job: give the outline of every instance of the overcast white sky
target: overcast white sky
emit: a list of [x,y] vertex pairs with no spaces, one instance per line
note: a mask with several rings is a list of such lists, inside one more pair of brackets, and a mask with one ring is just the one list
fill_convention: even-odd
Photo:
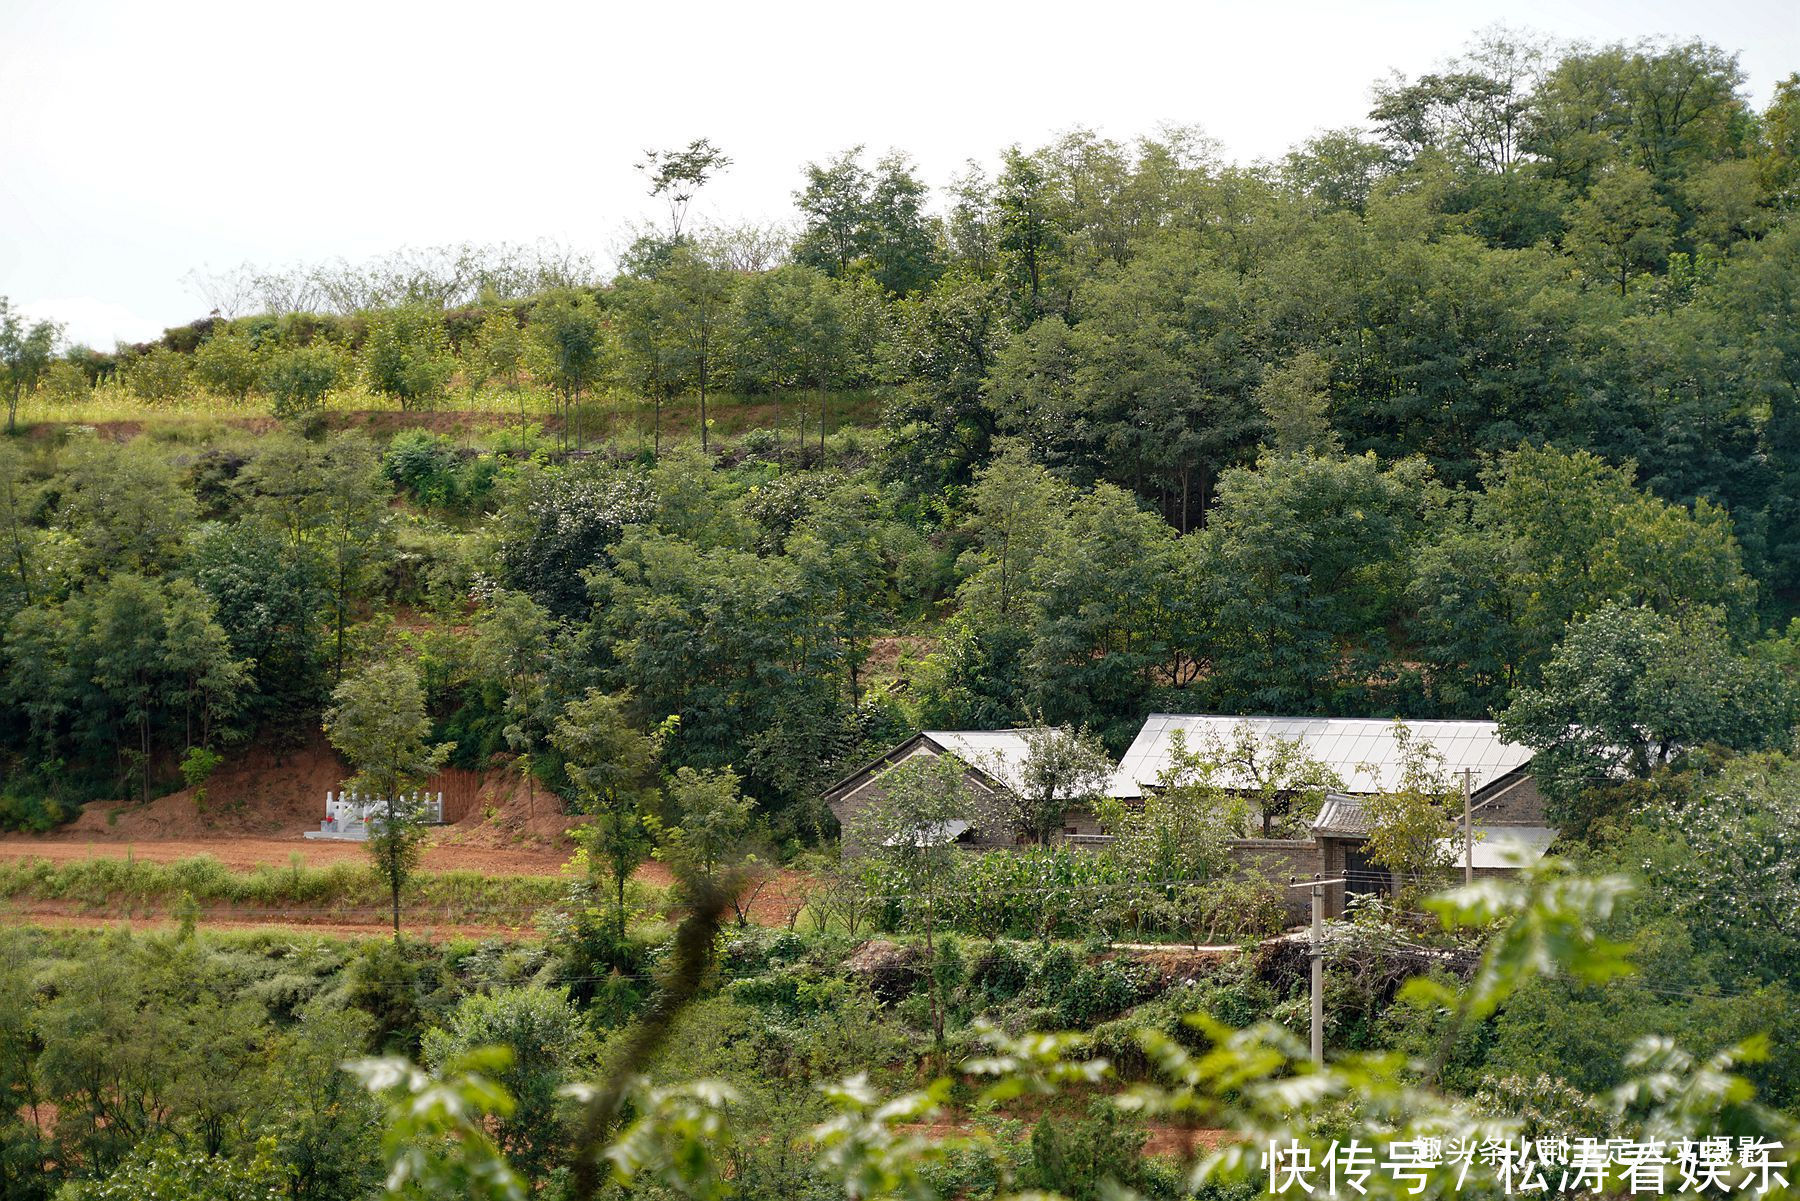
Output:
[[1523,0],[1219,3],[1059,2],[613,3],[311,1],[300,4],[0,0],[0,290],[33,315],[66,321],[71,337],[103,347],[203,315],[204,305],[183,278],[192,268],[368,257],[405,245],[552,238],[607,256],[627,222],[654,214],[633,164],[644,149],[710,136],[737,160],[698,207],[720,217],[786,217],[802,164],[859,142],[911,151],[932,185],[1015,141],[1031,145],[1077,123],[1125,139],[1167,122],[1197,123],[1239,161],[1275,156],[1316,130],[1362,122],[1371,83],[1393,69],[1415,75],[1460,50],[1474,31],[1499,22],[1561,38],[1603,41],[1644,36],[1699,36],[1739,53],[1757,104],[1800,62],[1800,7],[1791,0]]

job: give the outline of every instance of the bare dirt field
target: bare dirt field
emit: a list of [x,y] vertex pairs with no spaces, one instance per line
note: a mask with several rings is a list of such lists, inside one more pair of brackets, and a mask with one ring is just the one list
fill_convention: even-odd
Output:
[[[0,834],[0,861],[30,858],[65,863],[101,858],[164,863],[207,855],[231,870],[368,862],[365,843],[308,839],[304,832],[317,829],[326,796],[349,772],[321,737],[290,748],[257,746],[224,765],[207,784],[204,799],[187,789],[145,803],[99,802],[89,805],[76,821],[49,834]],[[488,772],[447,771],[433,786],[444,793],[447,824],[432,831],[420,868],[428,872],[468,871],[493,876],[559,876],[576,849],[569,833],[582,820],[563,813],[560,799],[541,788],[526,790],[514,772],[504,766]],[[378,932],[386,917],[328,912],[248,915],[214,910],[200,914],[204,924],[220,927],[278,925],[345,933]],[[807,876],[777,871],[749,891],[745,906],[753,921],[770,926],[785,926],[804,902]],[[31,900],[0,908],[0,921],[102,926],[119,919],[69,912],[53,903]],[[517,933],[512,927],[442,924],[445,935]],[[644,883],[666,888],[672,881],[664,865],[650,861],[637,874]],[[172,920],[167,914],[137,914],[130,920],[155,924]],[[420,914],[408,924],[430,925],[430,914]]]

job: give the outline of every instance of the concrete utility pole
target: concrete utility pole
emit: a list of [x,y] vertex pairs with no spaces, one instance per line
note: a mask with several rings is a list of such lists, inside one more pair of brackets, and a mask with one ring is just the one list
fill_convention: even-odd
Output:
[[1311,1057],[1314,1064],[1322,1067],[1324,1062],[1323,1041],[1324,1014],[1323,995],[1324,914],[1325,888],[1330,885],[1346,883],[1344,879],[1322,880],[1316,874],[1311,882],[1301,883],[1290,881],[1290,887],[1307,887],[1311,889],[1311,932],[1309,952],[1311,963]]
[[1472,827],[1472,794],[1471,769],[1467,768],[1462,770],[1463,780],[1463,830],[1465,845],[1464,868],[1464,882],[1466,886],[1472,883],[1473,874]]

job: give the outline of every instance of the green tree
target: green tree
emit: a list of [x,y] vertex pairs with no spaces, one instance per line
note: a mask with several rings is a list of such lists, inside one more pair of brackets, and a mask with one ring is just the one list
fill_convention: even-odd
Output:
[[56,483],[60,500],[55,523],[75,537],[78,571],[91,578],[117,573],[157,574],[173,568],[183,556],[185,539],[197,516],[196,502],[162,449],[144,440],[118,446],[96,441],[81,445]]
[[[15,445],[0,445],[0,526],[4,527],[4,545],[0,547],[0,556],[6,561],[16,587],[18,602],[29,605],[35,598],[36,548],[43,535],[30,518],[30,510],[38,490],[31,481],[25,457]],[[16,609],[17,605],[7,605],[9,612]]]
[[1264,838],[1302,838],[1330,788],[1342,788],[1343,782],[1328,765],[1307,754],[1303,741],[1258,733],[1250,722],[1238,722],[1228,739],[1206,739],[1198,746],[1188,747],[1184,741],[1171,751],[1169,766],[1159,778],[1159,790],[1175,793],[1192,783],[1208,789],[1221,779],[1229,779],[1235,796],[1247,805]]
[[1049,179],[1040,160],[1014,146],[1004,153],[995,195],[1000,260],[1024,325],[1045,313],[1044,296],[1054,256],[1061,249],[1065,232],[1059,222]]
[[732,159],[708,139],[699,137],[684,147],[666,150],[647,150],[638,167],[650,184],[650,196],[665,200],[669,215],[669,246],[681,244],[688,209],[700,189],[712,178],[732,165]]
[[1619,161],[1648,172],[1659,185],[1671,184],[1701,165],[1737,154],[1750,130],[1749,112],[1740,91],[1744,76],[1735,56],[1697,40],[1687,42],[1616,44],[1567,51],[1548,72],[1532,99],[1522,148],[1543,158],[1550,173],[1584,187],[1610,164]]
[[599,311],[590,296],[574,290],[562,290],[541,298],[533,310],[528,330],[530,344],[525,354],[534,378],[554,389],[560,401],[563,443],[568,446],[572,430],[576,447],[580,445],[580,433],[575,410],[577,399],[597,382],[604,368],[606,346]]
[[[241,711],[249,665],[233,657],[226,633],[217,625],[211,600],[187,579],[161,583],[122,573],[94,586],[72,603],[81,644],[77,651],[109,723],[116,723],[116,746],[129,775],[136,774],[143,801],[150,800],[158,728],[172,707],[179,716],[184,748],[211,736],[215,724]],[[99,716],[90,703],[89,716]]]
[[984,395],[984,385],[1005,334],[1002,298],[995,284],[962,275],[945,275],[925,292],[895,304],[893,334],[883,354],[889,368],[899,372],[908,384],[887,408],[886,421],[895,434],[889,468],[919,491],[932,491],[947,483],[966,484],[976,465],[987,459],[997,420]]
[[[1484,490],[1474,499],[1469,522],[1445,521],[1436,545],[1418,559],[1410,589],[1423,648],[1432,649],[1430,673],[1444,679],[1465,671],[1478,679],[1478,694],[1503,704],[1507,686],[1532,679],[1569,624],[1612,601],[1674,614],[1692,607],[1717,607],[1735,631],[1747,627],[1756,587],[1745,572],[1729,515],[1703,498],[1690,508],[1656,498],[1634,486],[1634,466],[1612,467],[1590,452],[1521,447],[1496,461],[1483,475]],[[1433,683],[1433,691],[1446,696],[1443,683]]]
[[1800,131],[1800,72],[1796,72],[1777,82],[1761,123],[1760,171],[1765,192],[1777,204],[1791,209],[1796,199],[1800,199]]
[[320,339],[303,346],[280,346],[269,353],[263,366],[260,382],[262,389],[270,395],[274,416],[285,421],[307,422],[322,410],[325,397],[347,373],[342,350]]
[[323,716],[326,736],[357,773],[344,786],[381,806],[370,824],[368,847],[379,872],[389,886],[395,940],[400,938],[400,897],[422,854],[425,835],[423,806],[417,802],[417,791],[445,761],[455,744],[430,744],[431,725],[417,671],[407,663],[391,661],[369,665],[344,678],[332,693],[332,705]]
[[1626,295],[1630,278],[1636,273],[1655,269],[1665,262],[1675,231],[1677,215],[1660,201],[1650,173],[1642,168],[1616,167],[1601,176],[1571,214],[1567,246],[1594,276],[1616,281],[1621,296]]
[[1362,800],[1371,820],[1366,846],[1371,861],[1390,871],[1402,896],[1415,900],[1432,882],[1431,873],[1450,866],[1460,846],[1456,820],[1460,813],[1461,793],[1446,771],[1442,754],[1427,741],[1418,738],[1404,722],[1396,718],[1392,728],[1397,756],[1396,778],[1382,781],[1378,791]]
[[217,330],[197,347],[194,353],[194,373],[202,385],[211,391],[241,403],[258,383],[262,372],[257,351],[249,338],[226,328]]
[[1388,152],[1356,129],[1327,130],[1307,139],[1283,158],[1280,169],[1283,180],[1326,211],[1363,212],[1377,183],[1392,164]]
[[[795,349],[798,382],[810,383],[817,392],[819,409],[819,453],[822,462],[829,423],[828,404],[831,390],[849,382],[859,371],[858,334],[859,299],[864,299],[871,286],[855,279],[836,283],[814,277],[797,314]],[[799,423],[803,444],[805,418]]]
[[1109,798],[1098,806],[1102,825],[1113,839],[1106,853],[1127,872],[1144,882],[1210,881],[1231,872],[1234,865],[1227,841],[1247,833],[1248,807],[1241,794],[1224,786],[1217,748],[1188,748],[1182,730],[1176,729],[1167,767],[1159,774],[1157,786],[1135,804]]
[[950,188],[951,202],[945,224],[946,239],[951,255],[951,267],[964,269],[978,278],[986,278],[992,274],[998,262],[997,217],[991,183],[979,164],[970,160],[960,174],[952,179]]
[[245,710],[254,664],[238,657],[228,632],[219,624],[217,607],[211,596],[187,579],[171,581],[165,589],[163,651],[167,678],[164,701],[180,713],[184,736],[183,749],[209,748],[222,738],[228,740],[237,733],[224,725]]
[[709,447],[708,390],[719,367],[720,348],[728,341],[732,275],[686,249],[678,248],[654,281],[656,287],[668,291],[664,312],[672,327],[680,352],[681,375],[688,387],[698,393],[701,450]]
[[863,239],[874,279],[888,294],[907,295],[929,284],[938,272],[937,258],[938,232],[933,221],[924,214],[928,188],[918,179],[911,159],[895,150],[877,162],[862,210],[867,227]]
[[564,992],[530,985],[468,996],[451,1012],[445,1025],[426,1031],[422,1046],[425,1063],[439,1072],[480,1048],[503,1047],[510,1051],[510,1063],[493,1077],[514,1099],[512,1111],[494,1125],[494,1141],[529,1185],[536,1188],[550,1176],[568,1140],[567,1103],[561,1093],[589,1064],[593,1051],[583,1019]]
[[16,938],[0,943],[0,1103],[6,1107],[0,1118],[0,1192],[23,1201],[43,1201],[49,1194],[51,1148],[42,1121],[49,1115],[40,1109],[42,1094],[37,1063],[39,1050],[33,1026],[37,1004],[31,984],[35,964],[29,950]]
[[730,767],[701,770],[683,766],[668,777],[664,792],[671,823],[660,829],[655,858],[667,864],[683,886],[700,891],[720,883],[748,857],[756,806],[755,799],[741,794],[741,778]]
[[628,527],[650,521],[657,510],[652,489],[643,473],[615,471],[597,460],[581,460],[558,468],[526,467],[499,485],[500,504],[494,522],[502,581],[514,589],[527,592],[559,619],[583,615],[592,607],[585,574],[608,563],[613,548]]
[[4,387],[8,406],[7,433],[16,432],[16,414],[22,394],[35,387],[49,368],[56,345],[62,335],[62,327],[52,322],[40,321],[28,325],[27,320],[5,296],[0,296],[0,387]]
[[293,1023],[277,1034],[269,1050],[271,1060],[281,1066],[273,1076],[265,1127],[275,1140],[275,1159],[281,1165],[291,1201],[339,1201],[343,1197],[362,1196],[380,1185],[378,1124],[374,1121],[375,1101],[342,1066],[346,1049],[368,1046],[372,1024],[366,1013],[322,1000],[308,1004]]
[[1388,143],[1408,160],[1432,150],[1482,171],[1504,173],[1513,169],[1520,157],[1531,114],[1532,95],[1542,78],[1545,47],[1502,28],[1485,32],[1467,54],[1412,82],[1401,78],[1375,86],[1375,109],[1369,114]]
[[584,697],[565,706],[550,735],[551,744],[564,756],[566,772],[577,793],[579,810],[592,818],[577,835],[585,851],[610,872],[615,913],[615,934],[623,941],[626,927],[625,889],[627,881],[654,846],[646,818],[655,793],[651,777],[670,727],[669,723],[648,735],[631,726],[625,715],[626,698],[590,689]]
[[611,680],[634,693],[633,714],[646,725],[672,713],[680,716],[680,731],[669,746],[675,762],[701,767],[742,764],[761,785],[773,782],[759,756],[746,755],[746,747],[780,745],[807,758],[789,761],[783,771],[831,752],[841,703],[845,642],[823,581],[805,578],[795,560],[727,547],[704,547],[660,531],[628,531],[606,571],[593,573],[595,630],[612,648]]
[[521,372],[526,363],[528,345],[526,332],[515,313],[505,307],[496,306],[488,311],[475,335],[473,346],[463,359],[464,379],[471,392],[485,384],[496,383],[504,389],[519,392],[520,416],[524,421],[524,396],[520,390]]
[[[877,778],[877,795],[851,818],[850,840],[886,867],[885,879],[906,896],[905,915],[924,932],[927,963],[936,964],[935,936],[940,922],[940,897],[953,882],[958,859],[954,841],[955,823],[977,819],[976,802],[968,786],[965,763],[952,756],[915,756],[886,769]],[[940,1049],[944,1042],[945,999],[939,972],[929,971],[933,1042]]]
[[889,572],[880,538],[876,497],[868,489],[846,486],[827,493],[789,534],[786,549],[823,638],[830,646],[826,658],[835,658],[845,673],[852,705],[862,703],[863,671],[871,652],[873,639],[887,626],[893,610]]
[[[1000,818],[1012,833],[1024,836],[1040,846],[1048,845],[1060,831],[1067,812],[1098,807],[1114,765],[1097,737],[1084,728],[1045,725],[1040,722],[1024,730],[1025,754],[1017,765],[1011,788],[996,798]],[[991,765],[985,769],[992,775],[999,765]]]
[[1069,519],[1057,528],[1033,564],[1030,575],[1034,612],[1026,658],[1030,678],[1029,701],[1050,722],[1091,726],[1108,743],[1123,746],[1140,722],[1159,677],[1170,672],[1189,683],[1193,665],[1176,661],[1193,641],[1181,616],[1188,584],[1175,532],[1155,514],[1144,512],[1130,494],[1106,484],[1075,500]]
[[612,303],[619,315],[620,353],[617,368],[620,379],[629,387],[650,398],[654,406],[652,454],[660,454],[661,419],[663,406],[679,394],[683,385],[686,352],[678,338],[670,311],[673,300],[671,292],[651,278],[627,277],[615,283]]
[[999,453],[982,469],[969,493],[971,531],[978,541],[958,559],[958,568],[964,577],[957,598],[963,610],[987,610],[1003,621],[1020,621],[1026,613],[1033,568],[1069,511],[1074,494],[1031,458],[1023,443],[1001,442]]
[[131,358],[123,373],[125,384],[132,393],[146,402],[162,404],[177,400],[187,388],[191,369],[190,357],[165,345],[157,344],[144,353]]
[[362,369],[368,385],[372,391],[394,398],[404,411],[421,407],[442,394],[455,368],[440,310],[410,303],[372,314],[368,336],[362,348]]
[[1341,712],[1379,694],[1394,653],[1388,631],[1404,611],[1402,596],[1413,549],[1424,533],[1434,488],[1428,470],[1416,460],[1385,468],[1373,457],[1265,456],[1256,471],[1233,469],[1220,481],[1219,502],[1202,542],[1206,593],[1217,641],[1212,649],[1213,677],[1208,686],[1223,704],[1240,711]]
[[1269,427],[1269,447],[1277,454],[1331,454],[1341,450],[1341,441],[1329,422],[1329,364],[1315,352],[1301,350],[1281,365],[1267,368],[1256,391],[1257,402]]
[[150,978],[127,936],[103,939],[82,956],[62,961],[54,975],[58,989],[35,1012],[31,1028],[39,1046],[37,1066],[45,1104],[55,1106],[56,1160],[65,1170],[103,1177],[118,1167],[139,1143],[170,1133],[170,1113],[163,1101],[178,1068],[166,1049],[173,1044],[175,1016],[172,1005],[156,1004]]
[[334,679],[343,679],[346,653],[346,634],[354,608],[372,589],[391,546],[392,535],[389,505],[393,492],[373,443],[360,433],[350,432],[333,439],[318,457],[315,523],[305,536],[320,549],[325,566],[325,584],[330,597],[333,632]]
[[503,686],[506,723],[503,737],[518,754],[518,770],[528,786],[528,802],[535,808],[535,757],[547,732],[547,682],[556,627],[549,613],[524,593],[503,591],[496,594],[484,609],[476,629],[475,662],[478,671]]
[[1791,687],[1775,667],[1735,652],[1718,614],[1701,609],[1671,616],[1648,608],[1609,602],[1573,624],[1544,667],[1541,685],[1520,689],[1499,719],[1502,738],[1535,748],[1534,774],[1547,796],[1565,808],[1582,789],[1627,777],[1642,778],[1687,752],[1709,744],[1745,751],[1782,745],[1792,737],[1795,709]]
[[821,164],[812,162],[805,167],[806,183],[793,197],[802,215],[802,231],[793,248],[795,261],[838,278],[848,275],[852,264],[864,254],[871,178],[861,163],[862,146],[858,145]]

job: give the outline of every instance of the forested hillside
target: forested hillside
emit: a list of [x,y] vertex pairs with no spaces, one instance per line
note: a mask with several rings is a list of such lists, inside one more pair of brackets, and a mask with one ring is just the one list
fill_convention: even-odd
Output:
[[[1800,1099],[1800,679],[1800,74],[1755,106],[1733,53],[1695,40],[1557,46],[1497,30],[1427,75],[1374,82],[1366,127],[1319,133],[1277,161],[1231,162],[1195,128],[1123,142],[1081,128],[929,184],[905,152],[856,146],[803,165],[787,222],[731,224],[699,216],[731,150],[703,137],[637,163],[656,217],[605,272],[587,252],[549,243],[411,248],[377,259],[195,272],[208,314],[143,345],[68,346],[51,314],[0,307],[0,926],[0,974],[0,1201],[495,1199],[1275,1201],[1281,1157],[1410,1147],[1433,1173],[1418,1189],[1384,1163],[1367,1196],[1789,1196]],[[1393,773],[1363,792],[1353,903],[1303,947],[1283,853],[1327,855],[1312,819],[1348,785],[1295,741],[1182,743],[1142,791],[1108,791],[1119,755],[1153,712],[1383,718]],[[1476,862],[1471,783],[1406,722],[1497,718],[1508,790],[1523,780],[1542,862]],[[1016,781],[948,752],[867,769],[880,794],[838,826],[825,794],[917,731],[1010,731],[1028,747]],[[269,813],[313,821],[324,779],[378,801],[327,860]],[[468,813],[435,832],[411,795],[454,768],[475,781]],[[242,840],[234,866],[174,849],[194,833]],[[431,858],[482,837],[489,875]],[[252,775],[260,809],[228,821]]]
[[1117,752],[1148,710],[1481,716],[1502,713],[1540,744],[1558,737],[1559,684],[1620,653],[1659,660],[1639,771],[1681,741],[1761,747],[1787,729],[1799,465],[1799,89],[1789,78],[1764,113],[1748,107],[1732,56],[1700,43],[1550,51],[1495,33],[1437,74],[1377,85],[1370,132],[1319,135],[1276,164],[1229,164],[1188,130],[1125,145],[1079,130],[931,193],[903,155],[848,151],[805,168],[792,231],[703,226],[688,203],[731,160],[705,140],[645,160],[647,190],[669,208],[604,283],[581,255],[542,246],[409,251],[365,266],[236,270],[201,280],[222,311],[146,345],[50,354],[54,330],[9,319],[9,401],[25,420],[3,452],[9,820],[49,822],[87,796],[153,795],[237,744],[314,724],[331,687],[398,654],[422,677],[426,707],[462,765],[523,750],[549,786],[567,786],[548,732],[569,701],[599,688],[645,731],[676,714],[668,763],[741,771],[788,839],[828,833],[813,797],[843,767],[910,728],[1085,723]]

